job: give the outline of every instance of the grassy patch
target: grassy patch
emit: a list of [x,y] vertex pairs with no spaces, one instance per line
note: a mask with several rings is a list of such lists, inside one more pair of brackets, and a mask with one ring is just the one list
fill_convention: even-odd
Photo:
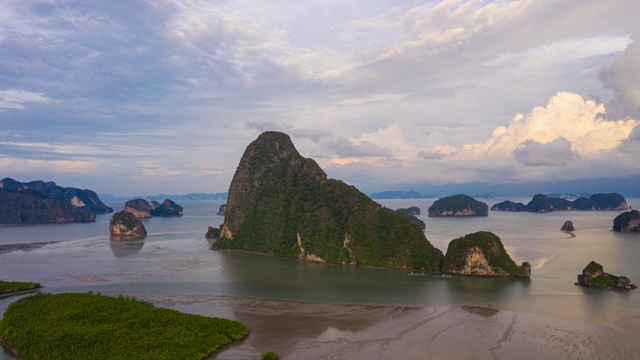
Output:
[[53,294],[38,293],[21,299],[9,305],[0,324],[0,339],[5,345],[16,349],[18,357],[25,359],[202,359],[232,341],[244,338],[249,332],[247,327],[237,321],[181,313],[170,309],[156,308],[152,303],[121,296],[117,298],[88,293],[84,294],[71,293]]
[[12,282],[4,281],[0,280],[0,295],[17,292],[31,290],[40,287],[40,283],[26,282]]

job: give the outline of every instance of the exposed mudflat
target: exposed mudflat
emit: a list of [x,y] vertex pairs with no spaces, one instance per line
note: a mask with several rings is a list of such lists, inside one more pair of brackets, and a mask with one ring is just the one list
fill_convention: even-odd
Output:
[[382,306],[295,302],[242,297],[221,297],[206,295],[140,292],[129,294],[151,300],[159,306],[170,307],[181,311],[230,318],[241,321],[250,327],[251,333],[247,339],[228,347],[212,358],[221,359],[240,359],[257,358],[270,349],[284,358],[298,359],[510,359],[632,359],[640,352],[640,344],[636,341],[640,334],[640,317],[636,316],[619,320],[610,327],[590,325],[521,312],[503,311],[489,307],[416,307]]

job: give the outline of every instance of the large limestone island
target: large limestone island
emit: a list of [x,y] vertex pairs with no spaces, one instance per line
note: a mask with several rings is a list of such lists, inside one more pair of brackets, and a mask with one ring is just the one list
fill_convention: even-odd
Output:
[[560,198],[550,198],[542,194],[536,194],[527,205],[506,201],[496,204],[491,207],[491,211],[520,211],[537,212],[542,213],[561,210],[624,210],[628,208],[625,198],[621,194],[615,193],[606,194],[602,193],[590,196],[589,198],[581,197],[573,201]]
[[443,260],[442,271],[448,273],[462,275],[499,276],[512,276],[529,278],[531,273],[531,267],[528,262],[524,262],[521,266],[517,266],[506,251],[499,237],[491,232],[483,231],[469,234],[453,240],[449,243],[446,255]]
[[615,218],[613,224],[613,230],[621,232],[640,232],[640,211],[636,210],[633,210],[622,213]]
[[429,243],[420,227],[403,215],[379,205],[357,189],[339,180],[330,179],[314,160],[302,157],[295,148],[288,135],[278,132],[265,132],[247,147],[241,159],[230,186],[224,222],[218,240],[211,245],[215,249],[234,249],[259,252],[310,261],[343,264],[431,270],[439,270],[443,256],[442,252]]
[[428,210],[428,216],[431,217],[456,216],[488,216],[488,207],[486,203],[476,200],[469,196],[462,194],[457,194],[459,195],[448,196],[435,201],[432,206]]
[[18,182],[10,178],[6,178],[0,181],[0,223],[56,223],[79,222],[90,222],[95,220],[95,213],[102,213],[114,211],[102,203],[96,193],[90,190],[82,190],[74,188],[63,188],[52,182],[34,181],[27,183]]

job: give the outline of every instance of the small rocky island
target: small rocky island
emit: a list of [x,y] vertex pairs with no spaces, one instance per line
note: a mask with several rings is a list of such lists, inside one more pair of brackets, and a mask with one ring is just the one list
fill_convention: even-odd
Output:
[[455,239],[450,242],[445,256],[443,262],[442,271],[446,273],[462,275],[493,276],[511,276],[529,278],[531,274],[531,267],[528,262],[524,262],[521,266],[517,266],[506,251],[499,237],[491,232],[483,231],[469,234],[463,237]]
[[183,207],[169,199],[165,199],[161,205],[156,201],[152,201],[150,205],[145,199],[134,199],[126,202],[125,205],[125,211],[129,212],[138,218],[150,218],[156,216],[183,216]]
[[536,194],[527,205],[520,203],[515,203],[511,201],[506,201],[495,204],[491,207],[491,211],[523,211],[543,213],[554,211],[565,210],[625,210],[628,208],[626,200],[621,194],[615,193],[601,193],[592,195],[589,198],[581,197],[573,201],[560,198],[550,198],[542,194]]
[[598,288],[607,289],[614,291],[623,291],[637,288],[636,284],[632,284],[629,278],[625,276],[617,276],[604,272],[601,264],[592,261],[583,269],[582,274],[577,276],[577,281],[575,285]]
[[432,206],[428,210],[428,216],[432,217],[455,216],[459,217],[472,216],[488,216],[488,207],[486,203],[477,200],[467,195],[459,194],[456,195],[445,197],[435,201]]
[[226,204],[222,204],[220,207],[218,213],[217,211],[217,215],[224,216],[225,214],[226,208]]
[[636,210],[632,210],[623,213],[619,215],[614,219],[613,226],[613,231],[624,232],[640,232],[640,211]]
[[[426,229],[426,225],[425,222],[418,218],[413,214],[411,210],[400,208],[402,209],[397,209],[396,212],[405,216],[410,220],[418,225],[424,230]],[[419,208],[412,208],[414,209],[418,209],[416,214],[420,214]]]
[[379,205],[357,189],[338,180],[330,179],[314,160],[301,157],[287,134],[269,131],[262,134],[246,148],[230,185],[225,217],[218,240],[212,244],[212,249],[233,249],[259,252],[308,261],[341,264],[429,270],[436,271],[440,269],[443,254],[429,242],[420,227],[403,215]]
[[569,221],[565,221],[565,222],[561,228],[562,231],[567,231],[569,232],[574,231],[576,230],[574,226],[573,222],[568,220]]
[[120,211],[113,214],[112,218],[109,225],[109,230],[113,240],[117,240],[140,239],[146,237],[147,232],[141,220],[131,213],[126,211]]

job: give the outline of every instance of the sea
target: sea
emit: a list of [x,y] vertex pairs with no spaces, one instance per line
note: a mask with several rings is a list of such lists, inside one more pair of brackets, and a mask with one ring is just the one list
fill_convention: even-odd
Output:
[[[593,260],[603,265],[605,272],[629,277],[636,284],[640,283],[640,234],[612,232],[613,219],[623,211],[558,211],[549,213],[507,212],[492,212],[486,217],[448,218],[429,218],[426,211],[435,199],[403,199],[377,201],[384,206],[393,209],[417,206],[423,212],[418,217],[426,223],[425,236],[435,246],[445,253],[450,240],[478,231],[492,231],[500,237],[507,251],[518,264],[527,260],[532,266],[531,279],[454,276],[447,277],[437,273],[308,263],[259,254],[210,250],[211,243],[204,236],[209,226],[219,227],[224,218],[216,214],[223,201],[182,201],[184,217],[151,218],[142,220],[149,234],[144,241],[120,242],[110,241],[108,227],[112,214],[98,215],[93,223],[27,225],[0,225],[0,280],[40,282],[45,292],[159,293],[249,297],[302,302],[433,307],[444,306],[476,306],[535,314],[604,327],[628,317],[640,318],[640,289],[622,293],[573,285],[583,268]],[[10,303],[21,297],[0,298],[0,316]],[[567,219],[578,229],[570,233],[559,230]],[[640,208],[640,198],[626,199],[633,209]],[[124,208],[124,202],[109,202],[116,212]],[[506,199],[481,199],[490,206]],[[11,354],[0,351],[0,359],[11,359]],[[528,202],[528,198],[509,198],[513,201]]]

